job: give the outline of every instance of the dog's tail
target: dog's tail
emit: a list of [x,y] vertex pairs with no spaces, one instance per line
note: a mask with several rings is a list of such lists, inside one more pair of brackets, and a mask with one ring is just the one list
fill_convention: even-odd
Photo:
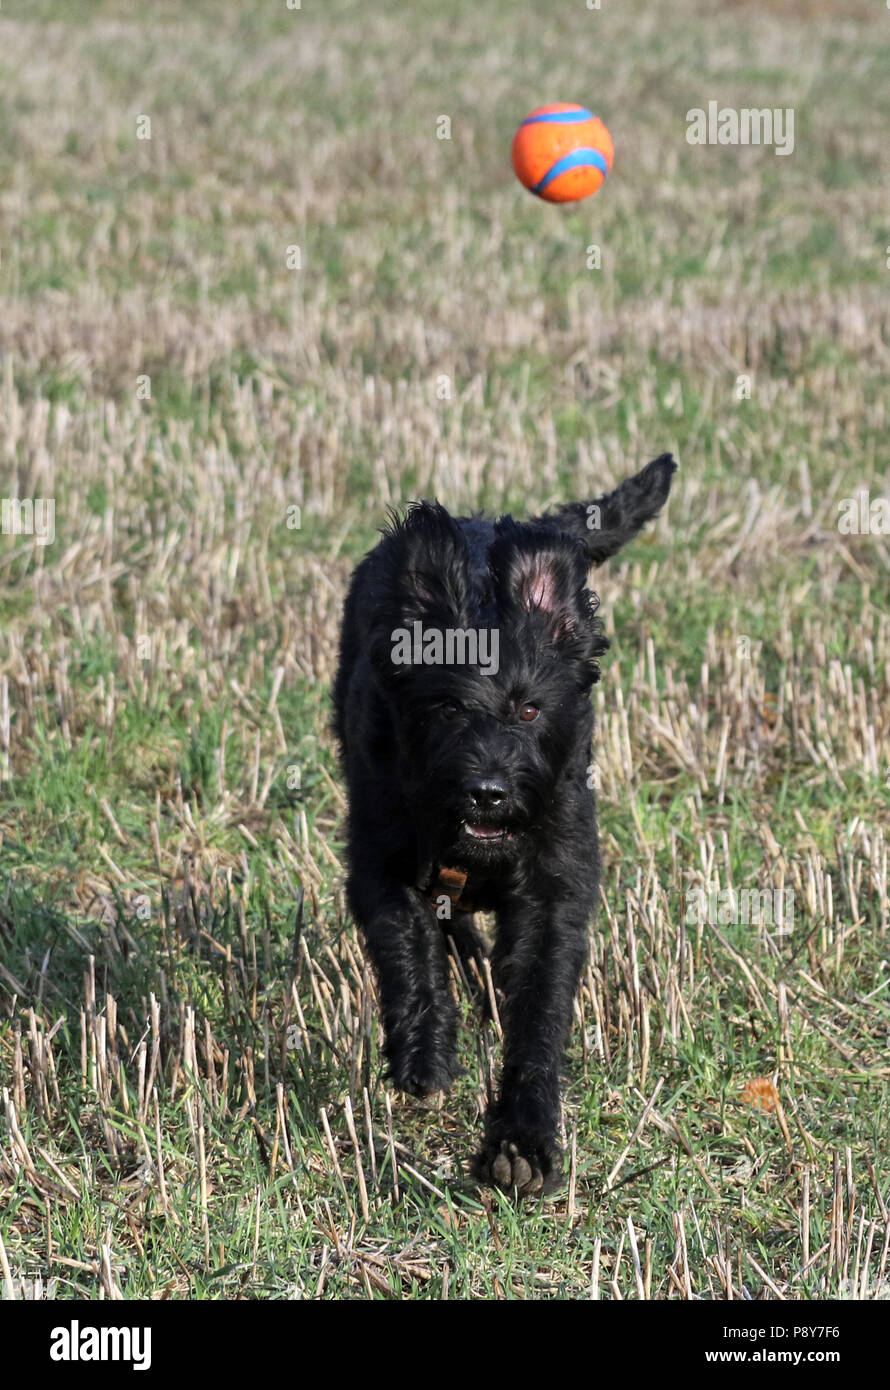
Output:
[[539,523],[557,527],[582,543],[592,565],[597,565],[612,555],[637,534],[644,524],[658,514],[668,498],[672,480],[677,464],[670,453],[665,453],[644,467],[639,473],[622,481],[615,490],[591,502],[566,504],[536,519]]

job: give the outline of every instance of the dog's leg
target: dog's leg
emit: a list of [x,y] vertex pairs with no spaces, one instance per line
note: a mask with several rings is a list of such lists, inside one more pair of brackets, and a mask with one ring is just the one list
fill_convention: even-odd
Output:
[[503,994],[504,1057],[500,1093],[487,1112],[484,1145],[474,1164],[476,1176],[505,1190],[531,1194],[546,1189],[562,1154],[557,1139],[560,1103],[559,1072],[572,1021],[573,1003],[587,951],[587,927],[592,907],[585,901],[516,904],[500,916],[493,962],[496,985]]
[[446,947],[441,927],[430,907],[419,892],[396,881],[352,873],[347,889],[351,908],[364,936],[376,972],[390,1076],[395,1088],[420,1096],[448,1088],[457,1074],[456,1051],[457,1011],[450,991]]

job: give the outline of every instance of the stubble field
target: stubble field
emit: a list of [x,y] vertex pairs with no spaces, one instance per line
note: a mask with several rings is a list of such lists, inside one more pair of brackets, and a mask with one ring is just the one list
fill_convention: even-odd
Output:
[[[883,1297],[889,1290],[890,545],[875,523],[890,492],[888,444],[890,12],[864,4],[709,5],[534,6],[334,3],[317,7],[61,5],[39,2],[0,21],[0,498],[54,500],[54,538],[0,534],[0,1279],[6,1297],[629,1299]],[[344,810],[328,705],[344,583],[392,504],[435,495],[452,509],[533,510],[598,494],[667,448],[681,461],[667,513],[594,580],[613,645],[595,696],[604,883],[565,1076],[567,1183],[555,1197],[521,1207],[477,1188],[467,1171],[498,1050],[463,990],[465,1075],[441,1105],[390,1094],[382,1070],[372,978],[342,896]],[[553,209],[524,194],[508,167],[511,132],[528,109],[550,100],[584,101],[605,117],[617,144],[614,173],[593,202]],[[708,104],[795,109],[795,151],[687,144],[686,112]],[[868,492],[870,531],[839,529],[844,500]],[[752,897],[791,910],[778,921],[745,921]]]

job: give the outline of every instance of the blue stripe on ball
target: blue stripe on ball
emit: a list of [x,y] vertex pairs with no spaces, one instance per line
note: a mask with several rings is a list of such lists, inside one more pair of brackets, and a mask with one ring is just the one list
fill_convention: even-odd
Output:
[[600,151],[589,148],[579,148],[567,154],[554,163],[542,179],[529,190],[538,195],[554,180],[567,171],[575,168],[592,166],[600,170],[605,178],[608,173],[608,164],[606,158]]
[[576,124],[597,118],[587,108],[578,108],[577,110],[571,111],[544,113],[527,117],[522,123],[523,126],[538,123]]

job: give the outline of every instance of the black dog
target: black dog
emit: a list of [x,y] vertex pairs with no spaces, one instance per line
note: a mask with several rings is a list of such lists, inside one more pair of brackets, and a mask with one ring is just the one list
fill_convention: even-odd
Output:
[[401,1089],[419,1096],[447,1088],[456,1075],[456,1009],[449,986],[445,937],[451,936],[463,956],[482,950],[470,916],[476,909],[497,913],[497,941],[491,964],[505,1039],[500,1095],[487,1112],[484,1147],[474,1163],[477,1176],[507,1190],[540,1191],[558,1162],[559,1072],[587,946],[587,927],[598,895],[599,856],[590,764],[593,721],[590,691],[607,644],[596,611],[599,602],[586,586],[588,567],[616,553],[666,503],[676,463],[665,454],[607,495],[590,504],[570,504],[522,525],[511,518],[453,517],[439,504],[418,503],[393,522],[355,571],[345,606],[334,702],[350,801],[348,898],[376,969],[391,1079]]

